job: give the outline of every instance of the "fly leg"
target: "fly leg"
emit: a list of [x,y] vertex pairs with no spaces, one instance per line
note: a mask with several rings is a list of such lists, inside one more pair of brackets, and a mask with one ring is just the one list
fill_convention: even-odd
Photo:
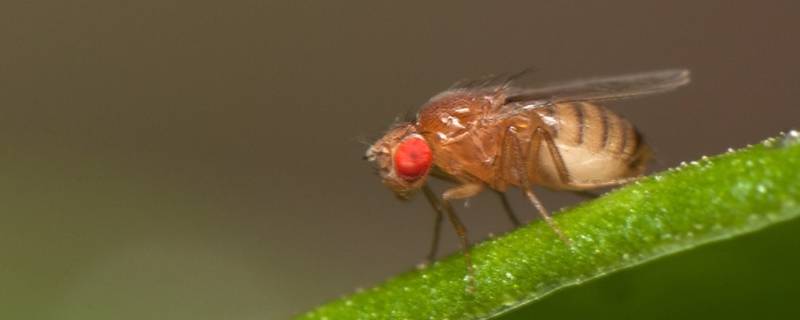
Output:
[[[562,157],[550,133],[541,127],[536,126],[530,141],[529,159],[538,159],[540,145],[542,140],[544,140],[561,182],[565,185],[579,189],[591,189],[621,185],[635,181],[640,177],[633,177],[599,181],[576,181],[571,178],[565,165]],[[534,161],[527,161],[529,172],[535,172],[536,167]]]
[[498,196],[499,197],[505,212],[511,221],[514,226],[515,227],[519,227],[521,224],[520,220],[517,217],[514,213],[506,196],[504,192],[502,192],[492,189]]
[[466,265],[469,284],[468,289],[471,293],[475,287],[474,270],[469,250],[469,242],[466,228],[455,213],[450,203],[450,200],[469,198],[478,194],[483,189],[483,185],[479,183],[474,183],[468,182],[449,189],[444,192],[442,196],[442,206],[457,234],[460,240],[463,253]]
[[[517,127],[511,126],[507,128],[502,141],[502,152],[499,165],[500,175],[506,182],[519,181],[521,187],[527,198],[534,206],[545,221],[557,235],[561,240],[568,244],[572,242],[566,237],[556,223],[550,216],[547,210],[533,192],[530,180],[530,173],[536,168],[530,165],[532,161],[524,161],[522,150],[517,134]],[[538,154],[540,142],[535,135],[531,140],[530,149],[535,149],[536,153],[529,152],[529,154]],[[537,158],[528,158],[531,160]]]
[[584,198],[588,200],[592,200],[597,198],[601,195],[588,191],[584,190],[578,190],[576,191],[572,191],[572,193],[579,196]]
[[426,182],[422,188],[424,195],[435,211],[436,215],[435,215],[433,236],[431,244],[430,250],[426,258],[425,264],[428,265],[432,263],[435,259],[438,248],[440,238],[441,228],[443,217],[443,209],[439,201],[436,196],[430,188]]

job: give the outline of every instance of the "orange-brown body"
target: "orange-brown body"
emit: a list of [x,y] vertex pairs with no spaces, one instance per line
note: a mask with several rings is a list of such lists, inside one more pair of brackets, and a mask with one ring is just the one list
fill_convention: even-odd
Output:
[[[499,191],[505,191],[508,185],[519,187],[523,184],[518,177],[503,174],[499,168],[499,160],[502,150],[503,136],[512,126],[520,143],[523,155],[528,154],[528,148],[536,126],[540,127],[549,132],[571,179],[575,181],[598,183],[641,175],[650,153],[636,129],[624,118],[601,106],[586,102],[565,103],[537,106],[510,114],[497,102],[503,100],[495,95],[485,95],[457,92],[438,96],[421,108],[417,118],[416,129],[426,138],[434,153],[434,164],[444,172],[454,177],[468,180],[475,179]],[[553,189],[574,190],[589,189],[593,186],[582,184],[568,184],[561,181],[548,147],[541,147],[536,158],[522,157],[528,166],[535,169],[528,172],[530,181],[535,184]]]

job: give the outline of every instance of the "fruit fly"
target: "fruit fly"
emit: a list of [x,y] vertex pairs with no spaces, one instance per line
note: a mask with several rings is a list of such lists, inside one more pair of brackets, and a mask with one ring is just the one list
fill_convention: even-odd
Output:
[[[473,197],[488,188],[500,196],[504,209],[515,225],[519,224],[503,192],[512,187],[519,188],[545,221],[564,242],[569,244],[570,240],[560,229],[532,190],[534,185],[556,190],[583,192],[591,189],[621,185],[636,179],[643,174],[652,153],[634,126],[624,118],[600,105],[604,102],[669,91],[689,82],[689,70],[677,69],[579,80],[535,88],[514,86],[516,76],[492,77],[475,81],[464,81],[435,96],[420,108],[413,121],[398,123],[368,149],[365,158],[375,163],[384,184],[401,199],[406,199],[420,189],[436,212],[434,236],[427,261],[435,259],[442,219],[445,214],[460,238],[469,276],[473,274],[466,229],[452,208],[450,201]],[[443,179],[457,184],[437,196],[428,185],[428,177]]]

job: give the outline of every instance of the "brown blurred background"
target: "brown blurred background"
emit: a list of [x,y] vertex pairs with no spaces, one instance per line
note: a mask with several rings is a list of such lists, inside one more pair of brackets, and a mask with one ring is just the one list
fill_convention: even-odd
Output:
[[[85,1],[0,3],[0,270],[0,317],[7,319],[281,319],[409,268],[422,260],[430,240],[433,215],[422,198],[406,203],[397,202],[361,158],[366,146],[394,121],[458,79],[535,67],[534,80],[544,82],[685,66],[693,71],[693,84],[674,93],[615,104],[615,109],[638,125],[658,154],[657,170],[705,155],[756,142],[798,125],[797,89],[800,84],[799,6],[796,1],[734,2],[730,1],[500,2],[436,2],[404,3],[300,1]],[[511,228],[494,197],[487,193],[458,208],[475,240]],[[542,191],[543,200],[552,210],[578,202],[578,197]],[[534,211],[513,191],[514,207],[529,221]],[[443,253],[458,249],[453,233],[445,228]]]

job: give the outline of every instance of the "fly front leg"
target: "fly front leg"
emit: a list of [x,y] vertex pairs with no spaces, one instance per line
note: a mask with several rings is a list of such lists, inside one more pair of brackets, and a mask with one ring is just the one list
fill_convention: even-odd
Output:
[[[562,241],[568,244],[572,243],[564,234],[552,218],[547,210],[541,203],[532,190],[532,185],[530,181],[530,174],[534,168],[531,164],[536,158],[528,158],[526,162],[522,154],[521,144],[517,135],[517,128],[511,125],[505,132],[502,142],[502,151],[499,164],[499,176],[507,183],[518,182],[527,198],[537,210],[541,216]],[[531,144],[531,148],[535,148],[538,153],[538,145]]]
[[424,194],[429,203],[433,208],[436,214],[435,215],[433,236],[430,249],[428,254],[426,258],[425,264],[428,265],[432,264],[435,259],[438,250],[438,246],[440,238],[441,228],[443,217],[443,210],[442,206],[440,202],[427,183],[422,186],[422,189]]
[[469,241],[466,228],[455,213],[449,201],[451,200],[468,198],[479,194],[483,188],[483,184],[468,182],[461,185],[449,189],[444,192],[442,196],[442,203],[444,210],[447,215],[449,220],[453,226],[460,240],[465,260],[469,282],[469,291],[474,291],[475,284],[474,275],[474,269],[469,250]]
[[[442,221],[445,214],[444,204],[442,203],[442,199],[436,196],[436,195],[430,187],[428,183],[425,183],[421,188],[428,202],[435,211],[433,238],[429,252],[426,258],[425,264],[430,264],[434,261],[438,251],[438,247],[441,235],[441,231]],[[460,181],[449,175],[439,170],[434,169],[429,173],[431,177],[454,183],[460,183]],[[464,193],[462,190],[458,193]]]
[[483,189],[483,184],[479,183],[468,182],[463,184],[449,189],[444,192],[442,196],[443,200],[445,201],[469,198],[475,196],[480,193]]

